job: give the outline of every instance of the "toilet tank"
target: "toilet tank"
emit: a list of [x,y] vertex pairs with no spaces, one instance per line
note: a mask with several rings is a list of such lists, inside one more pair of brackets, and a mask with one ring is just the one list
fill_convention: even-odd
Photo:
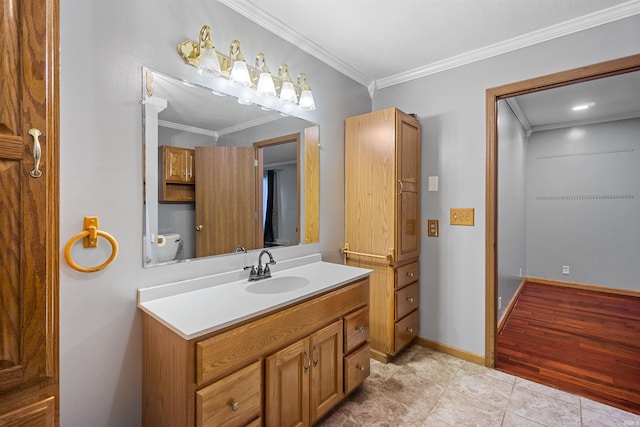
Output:
[[156,247],[156,254],[157,262],[163,262],[170,261],[175,259],[179,248],[181,239],[180,234],[174,233],[169,233],[171,234],[158,235],[156,241],[157,242],[154,246]]

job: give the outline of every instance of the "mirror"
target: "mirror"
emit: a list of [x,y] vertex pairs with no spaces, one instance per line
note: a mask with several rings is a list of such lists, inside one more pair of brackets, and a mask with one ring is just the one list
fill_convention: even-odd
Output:
[[319,126],[311,122],[264,109],[256,105],[242,105],[233,96],[225,96],[207,87],[144,68],[143,72],[144,172],[143,265],[150,266],[270,247],[294,245],[317,242],[319,238]]

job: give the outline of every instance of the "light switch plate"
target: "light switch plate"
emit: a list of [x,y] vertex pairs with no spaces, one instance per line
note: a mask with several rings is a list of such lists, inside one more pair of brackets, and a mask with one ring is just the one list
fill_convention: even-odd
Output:
[[455,225],[474,226],[474,208],[450,208],[450,224]]

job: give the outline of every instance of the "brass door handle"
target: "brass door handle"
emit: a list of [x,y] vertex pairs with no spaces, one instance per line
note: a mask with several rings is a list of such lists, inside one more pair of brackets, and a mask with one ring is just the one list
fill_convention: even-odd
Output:
[[203,229],[203,225],[200,225],[196,226],[196,231],[201,231]]
[[237,411],[239,409],[240,405],[241,404],[237,401],[233,400],[230,404],[232,411]]
[[41,136],[41,131],[36,128],[32,128],[27,132],[33,137],[34,143],[33,151],[34,163],[34,169],[30,171],[30,175],[34,178],[38,178],[42,176],[42,172],[39,168],[41,157],[41,148],[39,140],[39,136]]

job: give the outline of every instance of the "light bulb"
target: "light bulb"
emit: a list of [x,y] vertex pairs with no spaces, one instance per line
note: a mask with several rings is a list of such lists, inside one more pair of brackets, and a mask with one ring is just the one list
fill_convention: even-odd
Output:
[[245,62],[240,60],[236,60],[233,65],[233,67],[230,76],[231,82],[235,84],[243,87],[247,87],[251,85],[251,81],[247,66]]
[[280,98],[283,103],[292,104],[297,104],[297,97],[293,83],[289,81],[285,81],[282,86],[280,94]]

